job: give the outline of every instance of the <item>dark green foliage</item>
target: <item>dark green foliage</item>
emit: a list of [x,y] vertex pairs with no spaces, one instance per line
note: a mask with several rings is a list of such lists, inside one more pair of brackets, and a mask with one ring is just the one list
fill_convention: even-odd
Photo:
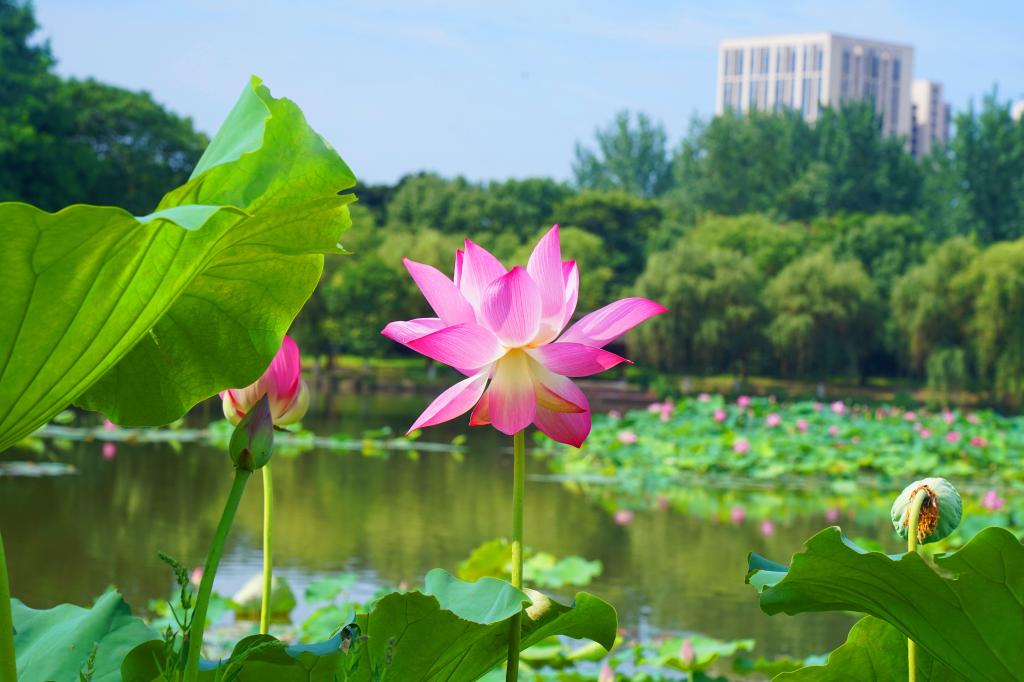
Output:
[[622,190],[647,198],[656,196],[664,192],[671,184],[671,164],[668,150],[667,135],[662,125],[654,123],[642,112],[637,115],[635,128],[632,124],[630,111],[624,110],[617,114],[613,122],[606,128],[595,131],[596,151],[576,143],[573,171],[577,187],[585,189],[608,190]]

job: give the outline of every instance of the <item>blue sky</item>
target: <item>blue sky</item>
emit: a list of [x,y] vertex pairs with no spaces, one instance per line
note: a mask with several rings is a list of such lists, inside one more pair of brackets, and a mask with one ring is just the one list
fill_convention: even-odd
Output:
[[452,0],[438,2],[372,0],[363,2],[232,0],[36,0],[37,16],[65,75],[90,76],[125,87],[149,90],[160,102],[194,118],[199,128],[213,133],[251,73],[261,75],[275,94],[297,100],[316,129],[332,142],[364,182],[393,182],[408,171],[429,170],[481,180],[540,175],[569,179],[574,142],[588,139],[620,109],[643,110],[666,125],[674,145],[685,132],[691,115],[713,112],[717,45],[722,37],[827,30],[907,43],[915,47],[915,76],[942,80],[955,110],[999,84],[1002,98],[1024,98],[1024,3],[1007,1],[860,2],[727,0],[720,2],[525,0],[516,3]]

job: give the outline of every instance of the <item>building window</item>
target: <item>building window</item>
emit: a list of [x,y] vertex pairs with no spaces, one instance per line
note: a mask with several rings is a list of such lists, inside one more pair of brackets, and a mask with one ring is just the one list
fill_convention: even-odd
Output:
[[896,56],[893,60],[893,65],[892,76],[894,81],[899,81],[901,72],[901,60]]

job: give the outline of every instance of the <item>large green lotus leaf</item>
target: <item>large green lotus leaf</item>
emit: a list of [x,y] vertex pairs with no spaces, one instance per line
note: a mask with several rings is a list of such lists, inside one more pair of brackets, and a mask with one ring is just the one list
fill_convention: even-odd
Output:
[[614,645],[617,623],[615,611],[609,604],[587,593],[578,593],[572,606],[559,605],[542,594],[529,590],[524,595],[502,581],[486,578],[468,584],[436,568],[426,577],[427,594],[416,592],[391,594],[381,599],[370,614],[357,619],[361,630],[368,638],[359,651],[361,657],[354,681],[371,680],[371,671],[386,669],[387,678],[412,682],[431,682],[445,680],[475,680],[497,666],[507,655],[509,620],[525,603],[532,602],[524,612],[522,627],[522,648],[527,648],[553,635],[590,639],[609,649]]
[[[885,621],[867,615],[856,623],[851,630],[845,643],[830,654],[825,665],[806,667],[776,676],[772,682],[876,682],[880,680],[906,680],[908,675],[907,638]],[[917,654],[917,679],[923,682],[957,682],[962,679],[923,651]]]
[[[238,682],[369,682],[380,678],[405,682],[469,681],[479,679],[506,658],[510,619],[526,605],[521,642],[524,649],[555,635],[594,640],[609,650],[614,643],[617,624],[615,611],[610,605],[586,593],[578,594],[572,606],[559,605],[538,592],[525,593],[504,582],[490,577],[468,584],[437,568],[425,577],[425,592],[392,593],[380,599],[370,613],[359,616],[351,632],[358,634],[349,654],[341,653],[341,634],[319,644],[263,649],[250,655],[239,666]],[[163,650],[159,642],[149,642],[138,647],[125,661],[123,672],[125,682],[150,682],[159,679]],[[259,635],[240,641],[233,655],[273,641],[269,636]],[[214,679],[211,668],[200,679]]]
[[351,223],[346,205],[355,197],[337,193],[354,185],[353,174],[333,149],[309,127],[295,103],[274,97],[255,78],[245,91],[186,184],[166,195],[152,215],[137,218],[118,208],[75,205],[51,214],[22,203],[0,203],[0,434],[0,451],[27,435],[71,402],[100,411],[126,426],[171,422],[197,402],[224,388],[252,383],[270,363],[289,325],[318,282],[325,253],[337,252],[341,232]]
[[111,590],[105,593],[88,609],[66,603],[47,610],[35,610],[16,600],[10,600],[15,630],[15,649],[19,680],[37,680],[76,681],[95,645],[97,653],[95,661],[93,682],[119,682],[121,662],[128,652],[138,645],[157,636],[142,620],[132,615],[129,607],[118,592]]
[[788,570],[753,554],[747,580],[759,588],[761,609],[770,614],[846,610],[864,613],[885,620],[938,661],[962,677],[978,682],[1019,680],[1019,671],[1024,669],[1024,553],[1024,547],[1012,533],[1002,528],[985,528],[957,552],[935,556],[936,570],[915,552],[894,556],[863,550],[845,538],[837,527],[823,530],[808,541],[804,552],[795,555]]

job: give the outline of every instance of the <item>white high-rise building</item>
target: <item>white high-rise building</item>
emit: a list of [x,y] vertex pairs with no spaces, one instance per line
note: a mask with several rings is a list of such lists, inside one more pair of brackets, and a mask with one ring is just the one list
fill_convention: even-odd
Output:
[[950,105],[943,100],[943,89],[940,82],[915,78],[912,85],[911,93],[913,125],[911,137],[911,152],[916,159],[928,155],[933,146],[948,143],[950,135]]
[[822,106],[838,106],[849,100],[872,100],[882,119],[884,133],[905,136],[909,140],[913,129],[910,90],[913,71],[913,48],[909,46],[850,37],[828,32],[727,39],[720,42],[716,112],[789,109],[800,111],[806,120],[815,122]]

